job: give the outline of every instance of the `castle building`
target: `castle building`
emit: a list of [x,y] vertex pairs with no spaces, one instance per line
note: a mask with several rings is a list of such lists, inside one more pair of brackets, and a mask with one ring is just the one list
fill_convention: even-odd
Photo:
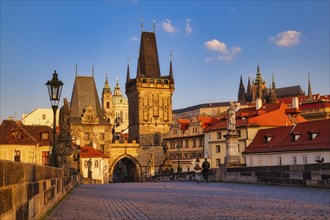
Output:
[[128,98],[129,108],[129,141],[136,140],[140,145],[145,146],[160,145],[161,134],[166,133],[170,130],[170,126],[172,122],[172,95],[174,91],[174,80],[172,66],[172,57],[170,61],[169,75],[165,76],[161,76],[157,50],[156,37],[154,32],[146,32],[142,31],[141,38],[140,51],[138,61],[136,78],[131,78],[129,70],[127,73],[126,88],[126,94]]

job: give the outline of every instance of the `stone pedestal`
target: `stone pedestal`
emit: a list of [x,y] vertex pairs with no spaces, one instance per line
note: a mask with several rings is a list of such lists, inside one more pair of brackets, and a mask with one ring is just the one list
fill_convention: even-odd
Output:
[[224,136],[226,139],[226,149],[225,166],[228,167],[241,166],[239,153],[238,148],[239,150],[239,140],[238,142],[239,135],[235,132],[232,133],[228,133],[225,135]]

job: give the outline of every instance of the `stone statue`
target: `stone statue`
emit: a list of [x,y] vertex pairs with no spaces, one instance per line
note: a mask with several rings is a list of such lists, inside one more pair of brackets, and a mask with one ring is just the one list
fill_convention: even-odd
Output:
[[68,101],[65,97],[63,101],[64,103],[65,104],[61,107],[59,117],[60,133],[60,137],[63,138],[69,138],[70,136],[70,123],[69,119],[71,112]]
[[92,163],[91,158],[87,161],[88,169],[88,178],[92,178],[92,170],[91,172]]
[[236,109],[235,105],[231,100],[230,104],[230,108],[227,111],[227,131],[228,133],[232,133],[236,131],[236,126],[235,128],[236,122]]
[[163,152],[165,159],[169,157],[169,154],[168,147],[165,141],[163,143]]

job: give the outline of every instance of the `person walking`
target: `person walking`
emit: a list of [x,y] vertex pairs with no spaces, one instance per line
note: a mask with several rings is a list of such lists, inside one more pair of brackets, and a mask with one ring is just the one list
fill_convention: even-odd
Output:
[[200,166],[200,162],[199,158],[197,158],[194,165],[195,175],[195,176],[197,183],[199,183],[201,175],[202,167]]
[[202,164],[202,175],[205,181],[208,182],[208,178],[210,169],[210,164],[207,160],[207,158],[205,158],[203,163]]

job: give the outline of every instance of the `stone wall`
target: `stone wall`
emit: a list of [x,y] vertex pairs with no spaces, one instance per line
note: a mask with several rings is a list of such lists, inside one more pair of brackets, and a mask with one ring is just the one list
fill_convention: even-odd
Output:
[[23,163],[4,160],[0,160],[0,220],[11,219],[39,219],[43,216],[53,207],[73,188],[79,183],[79,176],[75,171],[58,168]]
[[213,169],[213,176],[210,176],[210,181],[234,182],[245,183],[269,184],[276,185],[308,186],[309,187],[319,187],[330,188],[330,163],[324,163],[322,164],[291,165],[281,166],[271,166],[249,167],[225,168]]

